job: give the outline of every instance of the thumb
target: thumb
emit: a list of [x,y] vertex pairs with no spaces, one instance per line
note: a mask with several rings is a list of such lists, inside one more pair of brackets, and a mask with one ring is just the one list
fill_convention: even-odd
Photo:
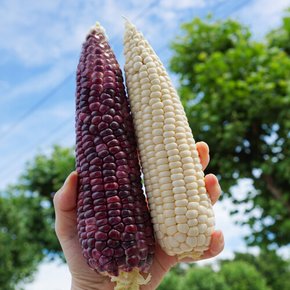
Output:
[[61,240],[74,238],[77,232],[76,221],[77,223],[76,216],[77,192],[77,172],[72,172],[67,178],[63,186],[58,191],[55,195],[53,200],[54,204],[56,219],[55,223],[55,227],[56,233],[60,241]]

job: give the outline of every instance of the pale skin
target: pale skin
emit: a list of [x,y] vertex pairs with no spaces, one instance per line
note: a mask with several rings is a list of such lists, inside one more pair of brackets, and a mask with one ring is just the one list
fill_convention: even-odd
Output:
[[[110,282],[110,279],[90,269],[87,264],[82,254],[81,248],[79,243],[77,231],[76,205],[77,197],[77,172],[72,172],[68,177],[60,190],[55,195],[54,200],[54,204],[56,216],[56,220],[55,229],[66,259],[72,277],[71,290],[95,290],[99,289],[106,290],[114,289],[114,283]],[[151,290],[156,289],[161,282],[165,274],[175,265],[179,262],[177,257],[167,255],[157,244],[153,263],[150,269],[152,276],[149,284],[140,288],[143,290]],[[213,231],[210,247],[200,259],[208,259],[216,256],[224,249],[224,238],[221,231]],[[221,189],[216,176],[212,174],[205,175],[205,182],[208,194],[213,204],[215,204],[221,193]],[[204,170],[210,161],[209,153],[209,149],[206,143],[202,142],[197,142],[197,147],[202,165]],[[184,259],[183,262],[193,262],[193,260],[188,259]]]

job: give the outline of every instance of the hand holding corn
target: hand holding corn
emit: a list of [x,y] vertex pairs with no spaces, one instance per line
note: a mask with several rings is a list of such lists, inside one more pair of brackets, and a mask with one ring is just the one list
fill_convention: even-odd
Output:
[[[204,143],[195,144],[183,107],[166,71],[157,55],[143,36],[131,23],[127,22],[124,43],[126,82],[128,97],[124,86],[122,72],[102,27],[98,24],[90,31],[84,43],[77,71],[76,110],[76,167],[78,175],[76,210],[76,216],[79,244],[89,267],[103,276],[97,277],[100,285],[113,286],[105,278],[110,277],[112,282],[116,282],[115,290],[137,290],[142,285],[143,289],[155,289],[161,278],[177,260],[195,260],[212,256],[220,250],[223,243],[222,233],[214,231],[214,216],[212,204],[221,192],[216,178],[212,175],[204,177],[203,169],[209,161],[208,146]],[[142,189],[140,165],[144,178],[147,201]],[[62,245],[61,232],[57,228],[57,233]],[[92,276],[92,290],[97,284]],[[85,288],[79,283],[74,282],[75,287]]]
[[[109,278],[95,272],[89,271],[87,263],[83,257],[81,247],[79,243],[77,229],[77,211],[77,173],[73,172],[67,179],[64,185],[55,195],[54,201],[56,216],[56,230],[57,236],[60,242],[72,276],[72,285],[71,290],[94,290],[99,289],[106,290],[113,289],[114,285]],[[152,265],[149,272],[152,273],[151,282],[147,285],[141,287],[142,290],[154,290],[162,280],[167,271],[178,262],[177,257],[168,255],[159,247],[157,247]],[[220,231],[215,231],[212,235],[211,243],[209,248],[200,259],[207,259],[218,255],[223,249],[224,245],[223,236]],[[213,205],[218,200],[221,190],[215,175],[210,174],[205,177],[205,183],[208,194]],[[201,142],[196,144],[203,168],[206,167],[209,161],[208,147],[205,143]],[[192,261],[191,259],[185,259],[186,263]]]

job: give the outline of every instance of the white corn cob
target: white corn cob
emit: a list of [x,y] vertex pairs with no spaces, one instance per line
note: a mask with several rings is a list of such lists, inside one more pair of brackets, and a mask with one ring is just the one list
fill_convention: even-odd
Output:
[[196,258],[209,248],[211,236],[214,229],[214,215],[211,202],[206,191],[202,167],[190,127],[180,100],[162,63],[142,34],[130,23],[126,21],[126,28],[124,40],[125,67],[126,81],[138,144],[145,183],[155,234],[158,241],[163,250],[169,255],[178,255],[179,258],[188,257]]

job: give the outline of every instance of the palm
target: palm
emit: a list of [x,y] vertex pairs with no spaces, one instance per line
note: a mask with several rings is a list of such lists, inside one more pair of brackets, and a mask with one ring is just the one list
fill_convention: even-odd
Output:
[[[77,183],[77,175],[74,171],[70,176],[64,186],[59,190],[54,199],[56,214],[56,232],[61,245],[73,278],[73,285],[72,289],[97,289],[101,288],[105,290],[114,288],[114,284],[110,282],[109,278],[105,277],[89,268],[82,254],[81,247],[78,240],[76,215]],[[155,253],[155,257],[152,265],[150,271],[152,273],[151,282],[142,288],[143,290],[155,289],[169,269],[178,262],[177,257],[167,255],[157,244]],[[223,238],[222,233],[217,231],[213,233],[210,248],[200,259],[210,258],[217,255],[223,248]],[[221,191],[218,183],[216,177],[212,175],[205,176],[206,187],[213,204],[215,203],[219,196]],[[201,162],[204,168],[208,165],[209,159],[209,154],[207,145],[202,142],[196,144],[200,155]],[[187,259],[183,261],[189,262],[193,260]]]

